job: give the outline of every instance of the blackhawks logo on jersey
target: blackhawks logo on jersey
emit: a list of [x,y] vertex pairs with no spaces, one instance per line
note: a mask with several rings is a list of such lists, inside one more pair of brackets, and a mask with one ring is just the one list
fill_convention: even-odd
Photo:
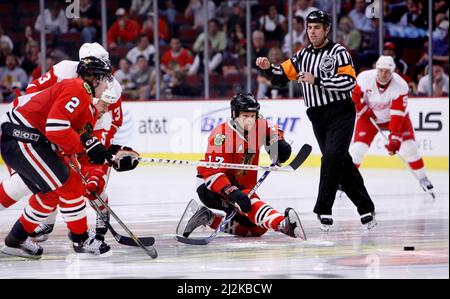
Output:
[[92,94],[92,92],[91,88],[88,83],[84,82],[83,81],[83,86],[86,90],[88,94]]
[[222,134],[217,134],[214,138],[214,145],[219,146],[223,145],[223,144],[225,141],[226,136]]

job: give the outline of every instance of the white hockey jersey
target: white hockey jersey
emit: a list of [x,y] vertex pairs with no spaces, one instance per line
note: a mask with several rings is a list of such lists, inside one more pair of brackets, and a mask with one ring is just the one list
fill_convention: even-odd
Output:
[[408,113],[406,111],[408,95],[408,85],[406,81],[397,74],[393,73],[392,78],[388,85],[381,91],[376,79],[377,77],[377,69],[372,70],[364,71],[357,76],[357,85],[353,92],[353,99],[358,109],[366,105],[373,110],[374,113],[377,118],[377,123],[386,123],[391,121],[392,116],[398,116],[402,118]]

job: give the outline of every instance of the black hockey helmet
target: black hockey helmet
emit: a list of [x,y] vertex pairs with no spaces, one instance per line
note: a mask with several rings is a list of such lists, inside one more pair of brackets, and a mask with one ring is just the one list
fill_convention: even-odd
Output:
[[330,15],[326,12],[322,10],[315,10],[308,14],[307,18],[306,19],[306,24],[311,23],[321,23],[327,26],[330,26],[332,22],[332,19]]
[[81,77],[85,78],[85,77],[93,75],[98,81],[106,77],[110,82],[112,79],[112,69],[110,61],[106,59],[100,59],[93,56],[89,56],[81,59],[77,67],[77,74]]
[[239,93],[234,96],[233,97],[230,104],[231,108],[231,115],[233,119],[239,116],[239,112],[243,111],[246,112],[256,112],[258,116],[260,108],[260,105],[255,97],[250,93],[244,94]]

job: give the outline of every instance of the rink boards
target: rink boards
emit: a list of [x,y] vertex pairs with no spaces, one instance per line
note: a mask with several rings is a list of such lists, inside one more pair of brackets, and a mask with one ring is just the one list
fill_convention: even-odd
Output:
[[[213,128],[230,117],[229,101],[224,100],[198,101],[171,101],[127,102],[123,103],[124,122],[117,134],[115,142],[129,145],[145,156],[196,160],[202,157],[201,153],[205,151],[208,137]],[[416,139],[428,169],[448,169],[449,138],[448,134],[449,130],[448,118],[449,106],[448,98],[410,98],[408,104],[408,109],[416,134]],[[313,148],[312,154],[305,165],[310,166],[320,166],[320,152],[306,113],[306,108],[302,100],[261,100],[261,114],[276,124],[284,130],[286,139],[293,142],[294,151],[298,149],[305,143],[311,144]],[[382,136],[378,135],[375,139],[368,153],[363,162],[363,167],[392,168],[400,168],[403,164],[395,157],[389,157],[386,152]],[[3,113],[9,106],[0,104],[0,112]],[[268,162],[267,156],[263,155],[262,163]]]

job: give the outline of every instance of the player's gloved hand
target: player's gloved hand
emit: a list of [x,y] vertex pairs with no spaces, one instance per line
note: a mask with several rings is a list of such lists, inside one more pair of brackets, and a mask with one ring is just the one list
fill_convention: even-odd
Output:
[[222,194],[224,195],[238,208],[239,212],[248,213],[250,210],[251,206],[251,202],[247,195],[241,191],[238,187],[231,185],[229,185],[222,189]]
[[385,146],[388,151],[390,155],[395,155],[399,150],[401,145],[401,141],[402,141],[401,135],[394,133],[390,133],[389,138],[389,143]]
[[104,172],[101,170],[96,168],[92,168],[94,169],[88,171],[86,175],[87,183],[86,181],[85,190],[85,196],[90,200],[96,200],[96,196],[92,193],[95,193],[99,195],[104,191],[105,185],[105,180],[104,176],[105,176]]
[[357,112],[357,115],[358,117],[367,121],[370,122],[371,117],[374,121],[377,120],[377,119],[372,109],[370,108],[366,105],[365,104],[361,110]]
[[81,141],[85,147],[87,156],[89,157],[89,162],[93,164],[101,165],[105,163],[105,161],[111,162],[112,156],[98,139],[90,134],[89,132],[84,132],[80,137]]
[[138,166],[139,162],[139,154],[131,148],[126,146],[116,145],[114,144],[109,147],[108,152],[114,156],[113,167],[116,171],[120,172],[132,170]]

